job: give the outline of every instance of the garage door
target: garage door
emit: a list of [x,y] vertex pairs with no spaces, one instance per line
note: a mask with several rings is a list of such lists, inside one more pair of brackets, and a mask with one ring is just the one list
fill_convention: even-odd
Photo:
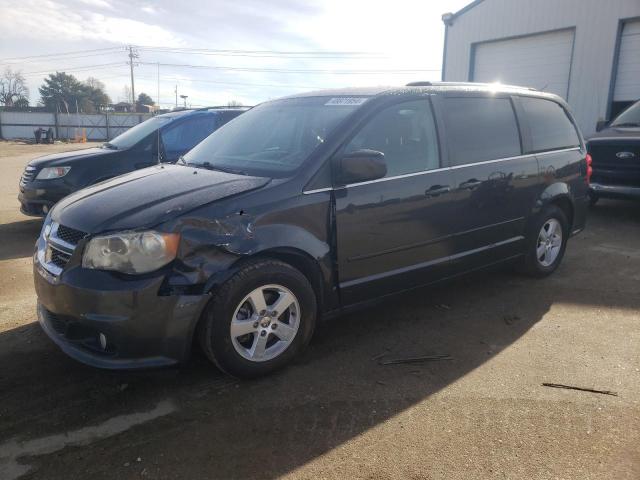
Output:
[[567,98],[574,34],[574,30],[564,30],[556,32],[528,36],[514,39],[502,40],[476,44],[473,65],[472,80],[479,82],[494,82],[531,87],[553,93]]
[[640,99],[640,21],[633,21],[625,24],[623,28],[620,46],[614,94],[614,101],[632,101]]

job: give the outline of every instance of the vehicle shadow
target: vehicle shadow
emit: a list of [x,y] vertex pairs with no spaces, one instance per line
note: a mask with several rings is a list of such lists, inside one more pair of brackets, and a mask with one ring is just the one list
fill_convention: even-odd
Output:
[[33,254],[35,243],[42,227],[42,219],[30,219],[4,224],[0,224],[0,261],[18,258],[29,257]]
[[[422,289],[387,300],[374,307],[333,320],[322,326],[306,352],[290,368],[266,378],[250,381],[239,381],[223,376],[199,355],[183,368],[128,373],[93,370],[63,356],[32,323],[0,334],[0,438],[31,438],[99,423],[120,414],[147,410],[160,401],[170,397],[179,409],[166,418],[100,442],[100,461],[90,455],[75,455],[72,448],[53,455],[22,460],[39,467],[29,478],[72,478],[74,472],[97,478],[132,478],[140,475],[123,467],[123,458],[140,457],[160,466],[164,478],[207,478],[211,471],[219,478],[277,478],[327,453],[334,448],[385,422],[468,374],[503,351],[536,325],[555,302],[585,303],[583,291],[561,290],[538,280],[524,279],[502,271],[461,279],[447,285]],[[452,359],[417,364],[383,365],[384,360],[447,353]],[[603,297],[589,297],[589,303],[611,303],[628,308],[640,308],[640,299],[632,296]]]
[[[72,478],[140,478],[142,468],[134,469],[137,457],[143,459],[145,467],[157,469],[161,478],[276,478],[293,471],[362,436],[366,432],[395,420],[407,409],[438,393],[493,360],[538,325],[554,304],[567,304],[640,310],[640,297],[628,294],[628,279],[610,265],[618,253],[589,254],[597,231],[599,241],[611,239],[626,245],[634,245],[640,223],[639,209],[634,205],[604,202],[593,210],[588,231],[575,239],[560,270],[549,279],[533,280],[502,271],[478,274],[443,285],[424,288],[387,299],[377,305],[327,322],[318,329],[310,346],[291,367],[268,377],[251,381],[240,381],[224,376],[198,354],[184,367],[150,371],[128,372],[103,371],[81,365],[62,354],[41,331],[35,322],[0,333],[0,446],[10,439],[33,439],[99,424],[122,414],[147,411],[168,398],[177,406],[174,413],[93,444],[89,455],[81,447],[67,448],[49,455],[20,459],[36,468],[27,478],[67,479]],[[427,355],[448,355],[452,358],[415,364],[383,365],[386,360]],[[602,288],[593,288],[593,273],[597,270]],[[639,260],[624,259],[631,269]],[[556,353],[546,349],[543,354],[553,357]],[[512,372],[501,372],[507,382]],[[364,469],[369,459],[361,458]]]

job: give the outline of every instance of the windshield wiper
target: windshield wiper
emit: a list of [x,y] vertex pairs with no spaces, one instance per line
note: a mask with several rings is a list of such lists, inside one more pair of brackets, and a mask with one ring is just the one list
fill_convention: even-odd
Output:
[[625,123],[615,124],[610,125],[613,127],[640,127],[640,122],[623,122]]
[[106,143],[104,143],[103,146],[105,148],[114,150],[118,150],[118,147],[108,142]]
[[201,163],[190,163],[186,164],[186,165],[198,168],[206,168],[204,169],[219,171],[227,173],[243,175],[248,176],[248,173],[241,170],[233,169],[225,167],[224,168],[217,165],[213,165],[211,162],[206,161]]

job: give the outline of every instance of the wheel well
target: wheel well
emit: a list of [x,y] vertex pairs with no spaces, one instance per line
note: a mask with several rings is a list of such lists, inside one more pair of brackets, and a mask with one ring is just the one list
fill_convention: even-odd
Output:
[[323,281],[319,266],[315,260],[304,252],[300,252],[292,249],[275,249],[261,252],[253,256],[247,258],[246,260],[251,260],[269,258],[279,260],[290,265],[298,270],[308,279],[317,295],[317,303],[319,313],[322,309],[324,292],[323,291]]
[[562,210],[565,214],[568,220],[570,231],[573,227],[573,223],[574,209],[573,205],[569,199],[565,197],[560,197],[553,199],[550,203],[556,206]]

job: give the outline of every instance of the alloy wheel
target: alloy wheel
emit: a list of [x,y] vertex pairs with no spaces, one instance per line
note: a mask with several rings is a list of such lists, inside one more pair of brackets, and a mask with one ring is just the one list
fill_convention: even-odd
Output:
[[279,356],[291,345],[299,329],[301,312],[299,302],[293,293],[284,286],[272,284],[256,288],[245,297],[236,308],[230,326],[230,334],[234,348],[243,358],[256,362],[263,362],[271,360]]
[[543,225],[538,236],[536,246],[536,257],[539,263],[544,267],[549,267],[555,262],[559,255],[562,247],[563,236],[562,227],[559,221],[554,218],[549,218]]

